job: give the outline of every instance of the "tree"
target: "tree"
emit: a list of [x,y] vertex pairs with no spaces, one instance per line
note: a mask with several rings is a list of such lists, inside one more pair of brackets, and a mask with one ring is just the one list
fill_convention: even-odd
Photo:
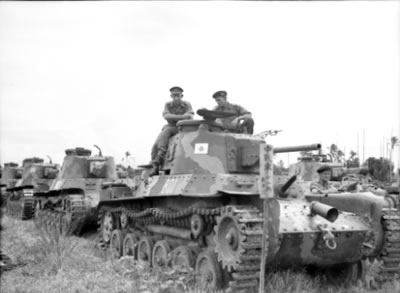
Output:
[[390,174],[391,174],[393,170],[393,166],[390,161],[390,160],[387,159],[382,157],[378,159],[378,158],[371,157],[366,160],[368,166],[369,172],[374,179],[381,181],[390,181]]
[[360,166],[360,162],[357,153],[355,151],[351,150],[350,153],[350,157],[347,161],[346,159],[346,164],[347,168],[359,168]]

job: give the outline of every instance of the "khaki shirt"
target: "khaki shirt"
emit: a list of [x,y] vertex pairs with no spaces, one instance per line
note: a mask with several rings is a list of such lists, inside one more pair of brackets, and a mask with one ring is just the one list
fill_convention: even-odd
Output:
[[233,125],[232,122],[234,119],[240,116],[247,114],[251,114],[251,113],[241,106],[236,104],[227,103],[226,105],[222,106],[217,106],[212,110],[216,111],[227,112],[232,112],[236,114],[236,115],[231,117],[225,118],[220,118],[216,120],[216,121],[221,123],[224,127],[229,128],[236,128],[237,125]]
[[310,185],[310,190],[312,193],[313,189],[316,189],[320,191],[325,191],[330,189],[331,187],[332,189],[332,183],[328,182],[322,182],[318,180],[319,181],[313,181]]
[[167,102],[164,107],[163,113],[163,117],[167,120],[169,125],[176,125],[177,121],[175,120],[166,119],[165,116],[166,114],[183,115],[194,115],[194,112],[190,103],[186,101],[182,100],[177,104],[174,104],[173,101]]

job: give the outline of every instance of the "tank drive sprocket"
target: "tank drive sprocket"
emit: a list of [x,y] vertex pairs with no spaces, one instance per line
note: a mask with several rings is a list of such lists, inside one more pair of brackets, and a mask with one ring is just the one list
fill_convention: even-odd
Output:
[[224,268],[231,272],[239,267],[241,263],[243,263],[249,260],[249,252],[252,256],[257,255],[260,257],[261,249],[262,223],[262,219],[260,218],[258,209],[250,207],[238,206],[226,206],[222,211],[220,216],[216,217],[215,234],[214,240],[216,245],[215,250],[217,253],[218,259]]

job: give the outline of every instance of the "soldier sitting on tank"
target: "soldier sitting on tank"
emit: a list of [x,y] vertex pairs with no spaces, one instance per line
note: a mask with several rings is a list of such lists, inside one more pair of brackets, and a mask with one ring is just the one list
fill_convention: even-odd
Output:
[[253,134],[254,125],[254,121],[252,117],[251,113],[241,106],[237,104],[232,104],[227,101],[227,91],[218,91],[213,94],[213,97],[218,105],[212,110],[216,111],[234,113],[237,115],[231,117],[225,118],[220,118],[216,120],[218,122],[222,124],[224,128],[225,128],[229,131],[242,133]]
[[317,172],[319,176],[319,180],[311,183],[310,188],[311,192],[314,193],[322,194],[329,193],[337,193],[338,191],[339,190],[334,187],[333,187],[331,182],[329,182],[330,179],[332,175],[332,171],[331,167],[327,165],[322,165],[317,171]]
[[160,167],[164,159],[168,146],[169,138],[178,133],[177,122],[181,120],[192,119],[194,114],[191,104],[187,101],[182,100],[183,96],[183,89],[177,86],[170,88],[170,95],[173,101],[167,102],[165,105],[163,113],[163,118],[167,120],[168,124],[163,127],[161,132],[158,136],[152,148],[151,155],[151,163],[153,167],[152,171],[150,172],[150,176],[157,175]]

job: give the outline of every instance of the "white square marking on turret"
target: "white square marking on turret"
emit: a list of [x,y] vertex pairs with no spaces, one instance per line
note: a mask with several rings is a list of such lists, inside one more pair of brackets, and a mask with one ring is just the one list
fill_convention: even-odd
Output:
[[196,143],[194,149],[194,154],[208,154],[208,143]]

